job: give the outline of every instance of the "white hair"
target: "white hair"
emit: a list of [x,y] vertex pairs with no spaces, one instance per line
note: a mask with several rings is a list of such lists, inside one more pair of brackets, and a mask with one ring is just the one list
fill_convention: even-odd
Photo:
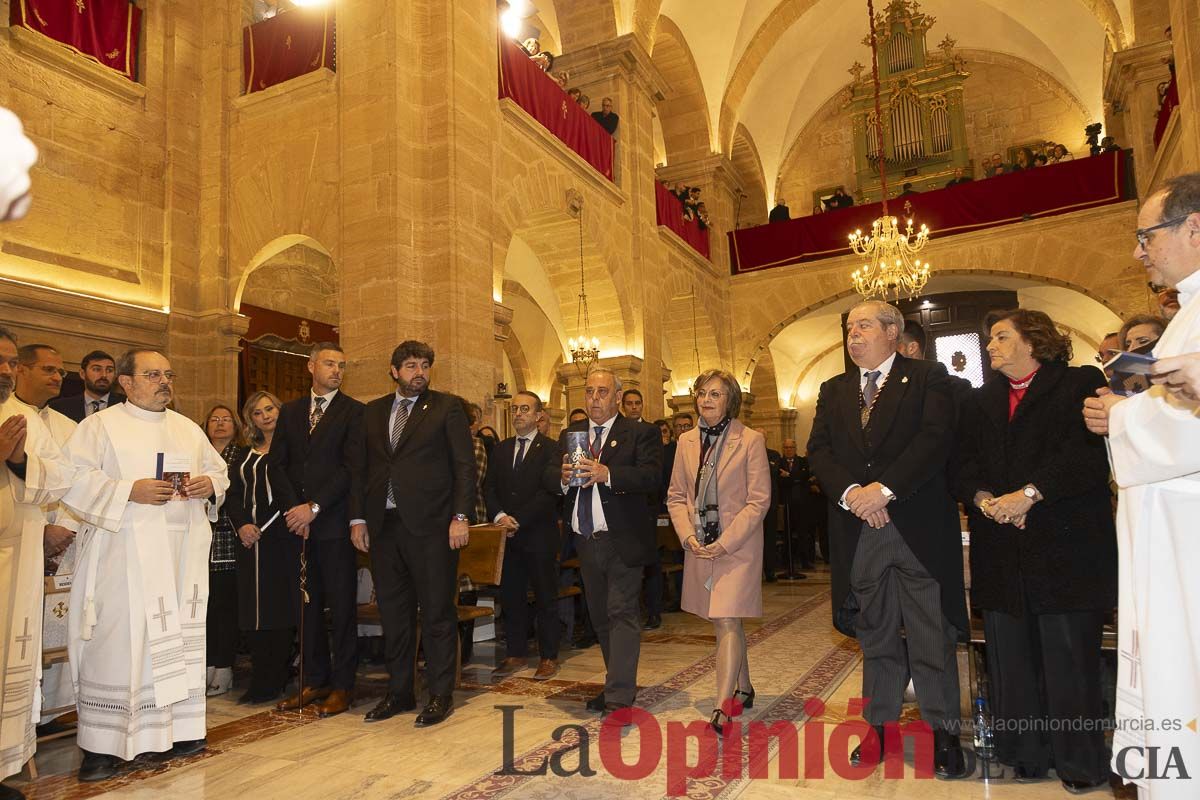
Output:
[[596,374],[607,374],[613,379],[615,394],[620,395],[623,390],[622,381],[616,373],[610,369],[605,367],[594,367],[588,371],[588,378]]
[[895,325],[898,329],[898,336],[904,332],[905,320],[903,314],[896,306],[880,300],[865,300],[855,305],[849,313],[861,308],[868,307],[873,309],[875,317],[884,328],[890,325]]

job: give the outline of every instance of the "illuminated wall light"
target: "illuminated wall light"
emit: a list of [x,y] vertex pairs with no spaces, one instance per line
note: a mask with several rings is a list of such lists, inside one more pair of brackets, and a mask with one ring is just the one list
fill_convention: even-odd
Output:
[[500,14],[500,25],[505,36],[511,39],[516,39],[522,32],[524,25],[522,17],[511,7]]

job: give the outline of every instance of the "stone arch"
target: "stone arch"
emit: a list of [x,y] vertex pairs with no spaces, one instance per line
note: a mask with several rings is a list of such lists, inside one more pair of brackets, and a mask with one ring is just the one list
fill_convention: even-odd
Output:
[[668,96],[656,104],[662,129],[668,165],[703,159],[713,150],[710,116],[703,87],[693,54],[678,26],[669,17],[660,17],[655,35],[651,59],[669,89]]
[[[742,52],[726,83],[720,106],[719,117],[718,144],[721,152],[728,153],[731,149],[741,106],[746,97],[754,77],[767,57],[788,31],[816,6],[819,0],[781,0],[761,23]],[[1122,20],[1113,0],[1081,0],[1104,32],[1110,46],[1115,50],[1125,49],[1127,39]]]
[[534,164],[510,180],[505,194],[496,198],[493,240],[493,287],[502,296],[505,263],[514,235],[524,240],[535,253],[554,286],[567,337],[581,335],[576,324],[580,261],[580,223],[571,213],[572,204],[582,203],[584,267],[593,335],[602,338],[602,350],[617,353],[635,352],[638,348],[639,322],[629,280],[617,255],[619,249],[613,240],[619,233],[610,199],[586,188],[576,188],[572,176],[549,172],[544,164]]
[[236,313],[240,308],[247,285],[252,275],[261,268],[271,268],[289,253],[299,249],[312,251],[328,261],[331,268],[326,272],[319,270],[304,270],[306,274],[335,295],[338,291],[337,270],[332,268],[333,259],[328,249],[318,241],[309,236],[301,234],[286,234],[273,239],[261,247],[248,262],[239,279],[230,305]]
[[738,224],[745,226],[766,224],[769,204],[766,188],[766,180],[760,157],[752,136],[744,125],[738,124],[730,158],[735,173],[747,196],[743,199],[738,215]]
[[562,362],[566,344],[538,299],[520,282],[507,277],[503,283],[505,304],[513,309],[513,318],[509,326],[509,337],[503,348],[518,379],[517,388],[534,391],[545,400],[552,392],[557,377],[556,366]]
[[662,0],[635,0],[633,15],[633,34],[648,52],[652,51],[658,24],[660,19],[660,11],[662,4]]
[[570,0],[557,6],[557,18],[563,52],[568,53],[615,39],[618,35],[617,10],[615,0]]
[[[938,278],[965,277],[986,281],[989,277],[997,279],[1016,279],[1033,284],[1068,289],[1099,304],[1119,318],[1126,313],[1112,298],[1077,282],[1028,271],[1016,270],[972,269],[946,269],[937,271]],[[847,288],[810,303],[783,318],[757,339],[745,364],[738,374],[740,379],[749,380],[773,341],[794,323],[810,318],[815,314],[836,305],[851,307],[858,297],[852,288]],[[944,291],[936,288],[931,293]],[[1072,327],[1064,322],[1065,327]]]

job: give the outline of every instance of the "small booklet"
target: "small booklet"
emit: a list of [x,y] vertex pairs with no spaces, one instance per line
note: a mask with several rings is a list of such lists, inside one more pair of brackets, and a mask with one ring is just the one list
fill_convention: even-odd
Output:
[[1151,387],[1150,377],[1155,371],[1156,359],[1152,353],[1155,342],[1142,347],[1118,354],[1103,365],[1104,369],[1112,373],[1109,383],[1110,387],[1115,394],[1128,396],[1145,391]]
[[190,479],[191,459],[184,455],[158,452],[157,457],[157,479],[171,483],[173,487],[173,492],[171,500],[187,500],[186,486]]

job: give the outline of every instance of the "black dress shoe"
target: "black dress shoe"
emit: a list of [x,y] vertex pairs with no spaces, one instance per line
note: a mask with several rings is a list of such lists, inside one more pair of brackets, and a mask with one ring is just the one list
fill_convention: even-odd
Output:
[[[884,760],[884,751],[885,733],[884,726],[871,726],[876,738],[873,742],[869,734],[851,753],[849,762],[852,766],[873,765],[880,763]],[[877,749],[877,757],[872,760],[869,756],[874,754],[876,745]]]
[[580,636],[575,641],[573,646],[577,649],[586,649],[599,643],[594,633],[587,633]]
[[1016,783],[1030,783],[1042,781],[1048,779],[1045,773],[1040,774],[1034,769],[1021,764],[1017,764],[1013,766],[1013,778]]
[[94,782],[110,779],[117,773],[119,763],[116,757],[110,755],[90,752],[85,750],[78,774],[78,780],[82,782]]
[[603,691],[586,702],[586,706],[587,710],[601,713],[605,711],[606,707],[606,702],[604,693]]
[[[607,703],[601,715],[607,724],[617,724],[616,721],[608,722],[608,718],[614,713],[631,707],[628,705],[613,703]],[[632,715],[627,715],[620,721],[621,727],[629,727],[633,725]]]
[[283,696],[283,689],[273,690],[259,690],[251,689],[238,698],[237,704],[242,705],[252,705],[261,704],[274,701]]
[[1064,779],[1062,782],[1063,788],[1070,793],[1075,794],[1084,794],[1109,785],[1109,781],[1106,778],[1098,781],[1073,781]]
[[941,779],[958,779],[966,776],[967,772],[965,759],[958,736],[946,730],[936,729],[934,733],[934,770],[935,776]]
[[416,710],[416,703],[415,698],[389,692],[384,697],[375,707],[366,714],[364,718],[366,722],[374,722],[386,720],[400,713]]
[[[741,704],[743,709],[749,709],[753,708],[756,693],[752,687],[749,692],[745,692],[739,689],[734,691],[733,699],[738,700]],[[739,701],[739,694],[741,698]]]
[[185,740],[175,742],[172,751],[172,757],[185,757],[197,754],[203,751],[207,748],[207,741],[205,737],[197,740]]
[[0,800],[25,800],[25,795],[18,790],[8,785],[0,784]]
[[648,617],[643,627],[644,630],[655,630],[660,628],[662,624],[662,620],[661,615],[655,614]]
[[427,727],[441,723],[451,714],[453,706],[453,695],[432,696],[426,706],[417,716],[415,722],[415,727]]

